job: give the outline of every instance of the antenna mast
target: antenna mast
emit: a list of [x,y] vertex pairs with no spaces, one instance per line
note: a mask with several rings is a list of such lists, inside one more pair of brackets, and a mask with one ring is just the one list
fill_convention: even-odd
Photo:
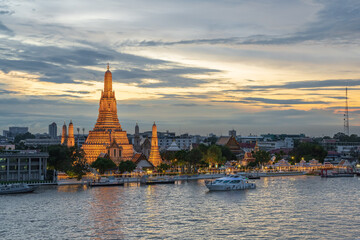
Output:
[[344,119],[344,132],[348,137],[349,135],[349,120],[348,105],[348,90],[346,85],[346,96],[345,100],[346,100],[345,106]]

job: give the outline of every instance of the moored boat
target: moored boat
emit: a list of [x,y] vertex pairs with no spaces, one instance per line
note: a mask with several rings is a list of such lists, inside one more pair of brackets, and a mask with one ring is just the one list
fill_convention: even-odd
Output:
[[175,184],[175,179],[170,177],[162,177],[150,178],[146,175],[142,177],[140,181],[141,184],[151,185],[160,184]]
[[249,179],[260,179],[260,178],[259,174],[255,174],[251,173],[252,174],[248,174],[247,177]]
[[98,181],[99,182],[94,181],[89,183],[89,186],[93,187],[97,187],[114,186],[122,186],[124,185],[124,181],[119,180],[114,178],[115,177],[110,177],[106,178],[103,178]]
[[14,184],[0,185],[0,194],[11,194],[24,193],[28,193],[33,192],[36,188],[36,186],[29,186],[28,184],[24,183],[16,183],[18,184]]
[[255,183],[248,182],[248,178],[245,177],[240,175],[230,175],[220,178],[219,178],[214,181],[206,181],[205,184],[207,188],[211,191],[226,191],[237,190],[252,189],[256,188],[256,187]]

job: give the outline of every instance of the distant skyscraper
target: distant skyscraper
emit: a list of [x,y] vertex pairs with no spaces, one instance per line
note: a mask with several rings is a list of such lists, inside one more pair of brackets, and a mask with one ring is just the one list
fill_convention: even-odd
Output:
[[237,137],[236,136],[236,130],[232,129],[234,130],[230,130],[229,132],[229,136]]
[[158,143],[157,131],[157,127],[155,123],[155,121],[152,128],[151,149],[149,158],[149,160],[155,167],[159,166],[162,162],[162,161],[159,150]]
[[57,125],[54,121],[53,123],[49,125],[49,134],[52,139],[56,139],[57,137]]
[[4,135],[4,136],[9,137],[15,137],[20,134],[24,134],[28,132],[28,127],[9,127],[9,130],[8,131],[6,130],[3,131]]

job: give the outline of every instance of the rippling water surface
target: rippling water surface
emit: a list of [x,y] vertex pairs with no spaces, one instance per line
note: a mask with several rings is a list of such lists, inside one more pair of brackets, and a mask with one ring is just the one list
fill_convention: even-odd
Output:
[[278,177],[256,180],[257,188],[251,190],[231,192],[209,192],[202,181],[179,182],[173,185],[139,186],[135,184],[119,187],[88,188],[79,186],[41,187],[32,194],[27,194],[0,196],[0,239],[194,239],[360,239],[360,178],[343,178],[325,179],[309,176],[297,176],[293,177]]

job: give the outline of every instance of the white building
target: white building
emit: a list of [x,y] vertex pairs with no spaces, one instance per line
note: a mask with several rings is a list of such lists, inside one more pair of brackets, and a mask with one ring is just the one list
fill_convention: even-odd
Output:
[[11,151],[0,153],[0,181],[19,181],[40,180],[44,180],[46,176],[47,160],[49,156],[48,153],[32,151]]

